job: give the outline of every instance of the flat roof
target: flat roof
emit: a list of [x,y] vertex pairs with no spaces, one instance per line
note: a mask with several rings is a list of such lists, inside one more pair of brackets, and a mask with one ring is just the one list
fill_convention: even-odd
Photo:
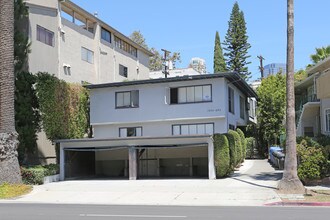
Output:
[[76,10],[76,11],[85,14],[83,15],[88,15],[89,19],[96,21],[97,21],[106,28],[110,30],[114,35],[120,38],[121,38],[131,44],[138,49],[150,56],[154,56],[154,54],[152,52],[145,48],[141,46],[114,28],[103,21],[97,17],[93,15],[87,11],[76,4],[69,0],[68,0],[61,2],[61,4],[72,9]]
[[150,84],[167,83],[185,81],[201,80],[221,78],[225,78],[231,83],[243,92],[246,96],[251,97],[256,97],[257,99],[257,95],[255,91],[248,85],[246,81],[239,76],[240,75],[235,72],[227,72],[223,73],[206,74],[198,75],[184,76],[176,77],[162,78],[154,79],[140,80],[120,82],[109,83],[97,84],[86,85],[85,87],[89,89],[109,88],[114,87],[119,87],[137,85]]

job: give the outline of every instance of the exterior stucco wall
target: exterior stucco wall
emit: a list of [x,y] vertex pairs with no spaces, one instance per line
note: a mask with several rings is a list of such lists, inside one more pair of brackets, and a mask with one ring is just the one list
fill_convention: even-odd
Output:
[[325,135],[330,135],[330,132],[326,132],[326,120],[325,113],[326,109],[330,109],[330,99],[321,99],[320,116],[321,129],[321,133]]
[[[183,124],[214,123],[214,133],[227,133],[229,124],[245,126],[247,122],[247,111],[245,107],[245,120],[240,118],[239,103],[239,96],[245,97],[236,87],[231,86],[235,92],[235,115],[228,113],[228,97],[227,93],[228,89],[226,80],[222,78],[215,80],[199,80],[156,84],[147,84],[123,87],[95,89],[91,89],[91,123],[94,129],[94,138],[100,138],[119,137],[119,128],[124,127],[142,127],[142,136],[168,136],[172,135],[172,125]],[[179,104],[169,104],[169,92],[170,88],[174,87],[198,85],[207,85],[212,84],[212,102]],[[116,108],[115,103],[115,96],[116,92],[125,91],[130,91],[133,90],[139,90],[139,108]]]
[[[42,72],[47,72],[56,76],[58,76],[58,30],[58,15],[56,9],[45,8],[39,6],[29,5],[29,38],[31,42],[31,52],[28,59],[29,61],[29,71],[33,73]],[[54,46],[50,46],[37,40],[37,25],[38,25],[51,31],[54,32]]]

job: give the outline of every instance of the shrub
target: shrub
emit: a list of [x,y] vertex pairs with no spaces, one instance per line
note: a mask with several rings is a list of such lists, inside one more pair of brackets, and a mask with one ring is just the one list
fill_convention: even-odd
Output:
[[34,185],[38,185],[43,184],[43,180],[45,176],[49,176],[54,175],[59,173],[59,166],[56,164],[50,164],[48,165],[43,166],[39,165],[30,167],[21,167],[21,173],[24,184]]
[[41,166],[37,166],[35,167],[30,167],[28,168],[22,167],[21,170],[22,179],[24,184],[33,185],[39,185],[43,184],[43,179],[45,175],[45,168],[44,168]]
[[246,158],[250,158],[250,159],[254,157],[254,150],[256,147],[256,141],[254,137],[248,137],[250,138],[246,138]]
[[42,166],[45,168],[45,176],[50,176],[54,175],[59,174],[59,165],[57,164],[50,164]]
[[299,159],[298,174],[299,178],[304,182],[309,179],[309,180],[320,179],[322,176],[326,162],[325,158],[323,154],[322,149],[314,146],[309,146],[307,141],[306,140],[302,140],[300,144],[297,145],[298,161]]
[[233,165],[233,167],[237,167],[239,165],[242,160],[242,148],[240,135],[235,131],[231,130],[228,131],[227,137],[229,142],[230,150],[234,151],[232,152],[231,153],[231,165]]
[[226,136],[228,140],[229,145],[230,159],[230,165],[231,169],[234,169],[235,168],[237,164],[236,163],[238,159],[236,158],[238,157],[236,148],[234,135],[233,132],[235,131],[230,130],[229,131],[226,135]]
[[241,159],[242,163],[246,157],[246,151],[247,145],[244,133],[243,132],[241,129],[237,128],[236,132],[240,135],[241,144],[242,148],[242,161]]
[[232,170],[231,171],[230,160],[230,153],[228,140],[226,136],[222,134],[215,134],[213,138],[214,140],[214,153],[215,163],[216,173],[217,177],[224,177],[229,175]]

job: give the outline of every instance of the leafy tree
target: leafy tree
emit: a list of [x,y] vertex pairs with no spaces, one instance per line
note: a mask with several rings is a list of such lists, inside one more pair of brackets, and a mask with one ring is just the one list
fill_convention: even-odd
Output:
[[132,40],[136,43],[145,48],[145,49],[149,49],[147,43],[146,45],[146,41],[144,37],[140,31],[140,30],[136,31],[133,31],[129,37]]
[[0,0],[1,9],[0,12],[0,184],[5,182],[10,183],[22,183],[17,155],[18,136],[15,127],[14,95],[15,84],[14,69],[14,20],[14,1]]
[[[285,115],[286,90],[285,81],[285,77],[281,73],[277,73],[279,74],[269,76],[263,79],[261,85],[258,87],[257,92],[259,98],[258,105],[258,126],[261,139],[264,143],[260,144],[263,146],[269,146],[273,144],[276,144],[280,134],[284,129],[283,123]],[[268,151],[264,148],[264,152]]]
[[15,74],[16,78],[15,83],[15,123],[16,129],[19,135],[18,156],[20,163],[26,163],[29,155],[35,153],[38,145],[36,144],[37,138],[36,133],[39,129],[40,116],[38,110],[39,106],[34,87],[36,79],[32,74],[24,71],[27,67],[28,54],[30,51],[30,43],[26,34],[28,14],[28,8],[23,0],[15,0],[14,9],[14,48],[15,70]]
[[247,66],[250,62],[247,62],[247,60],[250,56],[248,54],[248,49],[252,46],[248,42],[246,23],[244,17],[244,13],[240,10],[237,2],[235,2],[230,17],[228,24],[228,28],[224,43],[225,47],[224,49],[227,51],[224,55],[226,56],[227,64],[229,70],[236,72],[244,79],[247,80],[250,78],[250,73]]
[[36,133],[38,132],[40,128],[39,124],[40,122],[39,105],[38,100],[34,86],[36,82],[36,76],[30,73],[26,72],[20,72],[16,75],[15,88],[15,122],[17,131],[19,135],[18,158],[21,164],[26,163],[30,154],[36,153],[37,147],[37,137]]
[[314,63],[312,64],[316,64],[321,61],[325,59],[330,56],[330,45],[328,46],[314,49],[316,50],[316,53],[311,55],[310,54],[311,61]]
[[214,55],[214,73],[223,72],[225,72],[227,70],[225,60],[224,58],[222,49],[220,41],[220,37],[218,32],[217,30],[215,38]]
[[16,75],[19,71],[26,70],[27,70],[27,64],[28,54],[30,51],[30,45],[28,36],[26,35],[27,31],[25,30],[29,27],[27,27],[28,12],[28,8],[23,0],[15,0],[14,9],[14,18],[15,22],[14,23],[14,51],[15,69],[15,73]]
[[284,169],[283,176],[278,185],[278,189],[283,193],[291,193],[303,194],[305,190],[303,185],[299,179],[297,173],[297,152],[296,145],[295,110],[294,87],[294,5],[293,0],[287,0],[287,80],[286,78],[287,89],[286,98],[287,96],[286,109],[286,149],[285,164]]
[[[155,55],[149,58],[149,67],[150,71],[157,71],[162,70],[163,66],[163,57],[159,51],[155,48],[153,47],[149,50]],[[130,39],[134,41],[134,42],[147,49],[149,49],[148,44],[147,46],[146,41],[143,35],[140,31],[133,31],[131,35],[130,34]],[[173,67],[175,68],[176,61],[181,63],[181,59],[180,52],[172,52],[172,53],[168,55],[167,59],[173,63]]]
[[301,82],[302,81],[307,78],[307,75],[306,70],[302,69],[298,70],[294,75],[294,79],[295,83]]

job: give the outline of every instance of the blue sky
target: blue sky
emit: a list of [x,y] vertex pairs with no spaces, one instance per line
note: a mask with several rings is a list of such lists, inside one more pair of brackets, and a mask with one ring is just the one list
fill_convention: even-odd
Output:
[[[187,67],[192,57],[200,57],[206,60],[207,70],[213,73],[213,53],[215,32],[219,31],[222,43],[228,28],[228,20],[235,0],[205,0],[201,1],[179,0],[156,1],[150,0],[129,1],[93,0],[72,0],[90,13],[98,12],[99,18],[127,36],[135,30],[140,30],[144,36],[149,47],[162,48],[172,51],[176,51],[181,53],[182,62],[175,65],[180,68]],[[285,63],[286,59],[286,0],[238,0],[240,9],[244,12],[251,49],[249,50],[250,60],[249,70],[253,80],[261,76],[258,69],[259,61],[256,56],[261,54],[265,58],[264,65],[271,63]],[[330,29],[329,25],[330,19],[329,14],[330,0],[295,0],[295,69],[305,68],[310,62],[310,54],[314,53],[316,47],[330,45]]]

